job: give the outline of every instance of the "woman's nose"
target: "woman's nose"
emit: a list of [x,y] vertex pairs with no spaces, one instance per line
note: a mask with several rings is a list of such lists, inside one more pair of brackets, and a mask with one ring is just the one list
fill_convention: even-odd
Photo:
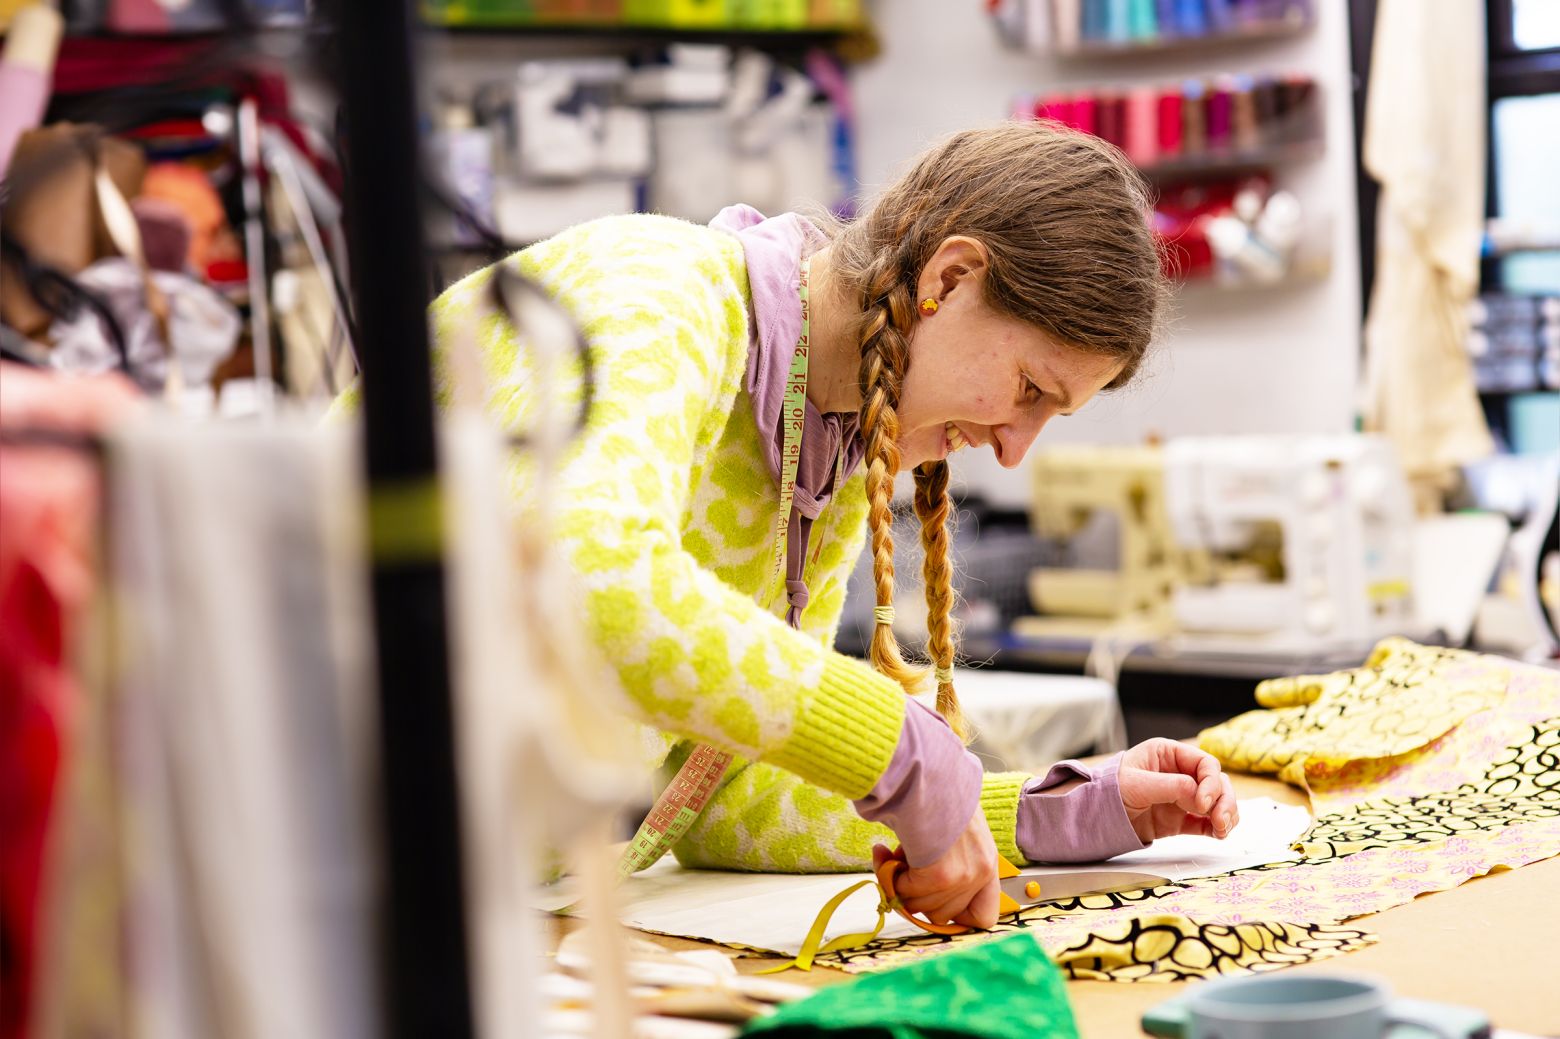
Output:
[[994,427],[992,445],[994,453],[1000,465],[1008,469],[1013,469],[1020,465],[1028,450],[1049,418],[1049,410],[1037,414],[1027,415],[1011,423]]

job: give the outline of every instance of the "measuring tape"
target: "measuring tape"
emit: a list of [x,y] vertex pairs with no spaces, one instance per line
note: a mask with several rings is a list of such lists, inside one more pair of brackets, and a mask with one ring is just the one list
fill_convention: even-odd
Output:
[[[683,836],[702,811],[731,762],[734,755],[706,744],[699,744],[658,799],[619,859],[618,874],[620,879],[654,865]],[[769,582],[770,586],[785,566],[787,540],[799,466],[801,436],[804,429],[810,341],[809,263],[803,259],[798,280],[802,319],[800,336],[793,351],[785,390],[782,416],[783,441],[780,471],[780,510],[777,524],[775,561]]]

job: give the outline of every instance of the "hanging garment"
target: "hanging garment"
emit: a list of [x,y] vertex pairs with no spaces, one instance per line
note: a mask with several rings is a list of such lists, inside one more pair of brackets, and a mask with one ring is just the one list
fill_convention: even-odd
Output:
[[[73,665],[89,605],[97,587],[95,556],[100,491],[91,457],[62,447],[0,446],[0,793],[0,1011],[0,1039],[24,1036],[31,1003],[45,857],[55,813],[57,781],[68,759],[81,712],[80,693]],[[0,428],[97,433],[134,409],[136,391],[117,375],[91,380],[68,380],[0,362]]]
[[1367,430],[1385,432],[1392,440],[1422,507],[1437,505],[1449,475],[1462,464],[1491,453],[1493,446],[1477,397],[1465,341],[1467,307],[1477,289],[1485,200],[1486,122],[1485,81],[1485,18],[1483,5],[1456,0],[1381,0],[1377,15],[1363,138],[1363,163],[1381,184],[1376,275],[1365,330],[1367,353],[1364,411]]
[[[111,614],[106,637],[111,664],[91,695],[87,744],[74,775],[37,1036],[41,1039],[123,1034],[152,1039],[363,1039],[380,1033],[375,945],[379,901],[374,793],[377,783],[362,483],[355,428],[285,415],[264,426],[194,424],[157,413],[116,435],[108,450]],[[623,706],[603,699],[613,680],[591,665],[565,573],[550,561],[535,518],[515,515],[505,475],[514,460],[503,437],[487,425],[457,421],[442,435],[457,743],[463,803],[474,998],[485,1035],[539,1036],[532,980],[543,971],[543,948],[528,893],[543,849],[594,835],[628,792],[642,785],[619,764],[632,758],[603,720],[623,716]]]
[[[367,1037],[380,1032],[372,937],[376,890],[370,839],[368,676],[357,464],[348,430],[320,431],[301,418],[264,427],[200,426],[153,414],[115,438],[108,451],[111,614],[104,726],[112,753],[106,826],[118,826],[120,863],[97,885],[62,884],[57,949],[39,1036],[81,1036],[119,1012],[118,1033],[151,1037]],[[117,1010],[96,997],[106,970],[128,996]],[[60,867],[66,881],[91,867],[78,844]],[[83,947],[68,942],[105,936],[110,940]],[[93,905],[108,889],[117,906]]]

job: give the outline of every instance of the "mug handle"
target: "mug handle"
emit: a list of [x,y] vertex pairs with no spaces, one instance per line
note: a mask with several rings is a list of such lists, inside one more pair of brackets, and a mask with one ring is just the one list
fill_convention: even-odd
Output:
[[1453,1031],[1450,1025],[1445,1023],[1440,1012],[1446,1009],[1440,1005],[1410,1000],[1393,1000],[1387,1007],[1387,1030],[1383,1035],[1390,1037],[1397,1026],[1408,1025],[1427,1031],[1440,1039],[1470,1039],[1467,1031]]

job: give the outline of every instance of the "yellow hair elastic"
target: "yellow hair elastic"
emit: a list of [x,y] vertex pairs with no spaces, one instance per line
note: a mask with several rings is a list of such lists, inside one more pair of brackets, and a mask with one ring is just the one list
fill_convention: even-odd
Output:
[[953,669],[950,667],[940,667],[935,667],[934,674],[936,682],[940,684],[947,684],[952,682],[953,674]]
[[892,625],[894,621],[895,615],[894,606],[878,606],[874,607],[874,615],[876,623]]

